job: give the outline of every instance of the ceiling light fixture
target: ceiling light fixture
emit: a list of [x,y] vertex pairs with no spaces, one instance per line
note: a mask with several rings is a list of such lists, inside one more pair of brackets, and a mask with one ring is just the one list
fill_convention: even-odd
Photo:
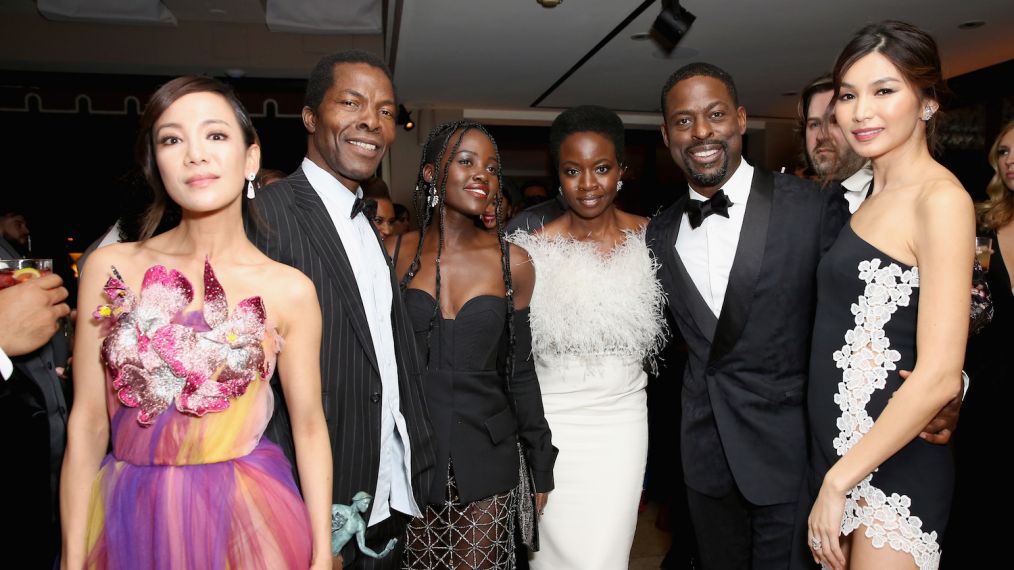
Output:
[[680,6],[678,0],[661,0],[662,10],[652,25],[651,34],[665,52],[671,52],[687,32],[697,17]]
[[651,36],[650,32],[639,32],[631,35],[630,38],[631,40],[640,41],[649,39]]
[[962,30],[967,30],[976,29],[985,26],[986,22],[979,20],[973,21],[967,21],[962,23],[958,25],[958,28]]
[[411,112],[403,105],[399,103],[398,114],[396,120],[396,125],[402,125],[405,131],[410,131],[415,128],[415,124],[411,117]]
[[539,4],[545,8],[554,8],[562,3],[562,0],[537,0],[538,4]]

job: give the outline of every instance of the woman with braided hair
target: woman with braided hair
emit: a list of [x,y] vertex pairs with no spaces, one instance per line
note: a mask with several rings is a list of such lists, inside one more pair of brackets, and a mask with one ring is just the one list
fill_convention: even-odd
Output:
[[553,485],[552,471],[556,453],[544,415],[539,387],[532,360],[528,307],[536,278],[527,252],[506,242],[502,226],[494,236],[473,223],[492,199],[501,208],[500,158],[494,140],[480,124],[462,121],[444,124],[431,131],[424,147],[415,195],[421,230],[386,240],[400,280],[426,368],[423,384],[436,439],[436,463],[446,469],[446,477],[438,477],[426,494],[427,504],[423,516],[412,521],[407,532],[403,565],[407,568],[514,568],[514,525],[519,499],[519,442],[531,471],[540,512]]

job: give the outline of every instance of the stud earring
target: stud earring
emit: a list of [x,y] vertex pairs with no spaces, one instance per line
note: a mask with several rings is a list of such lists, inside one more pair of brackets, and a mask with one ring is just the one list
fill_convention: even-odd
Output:
[[621,179],[619,182],[618,180],[616,187],[616,191],[617,193],[621,191],[623,187],[623,182]]
[[254,181],[256,174],[254,173],[249,173],[247,176],[248,182],[246,190],[246,197],[249,199],[255,199],[255,194]]
[[928,105],[925,108],[922,118],[923,121],[929,121],[932,117],[934,113],[932,106]]

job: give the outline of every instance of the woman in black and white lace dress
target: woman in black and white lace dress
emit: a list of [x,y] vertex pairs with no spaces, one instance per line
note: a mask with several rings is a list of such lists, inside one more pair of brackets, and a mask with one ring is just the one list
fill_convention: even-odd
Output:
[[[951,450],[917,438],[924,425],[956,394],[968,328],[968,307],[975,227],[972,202],[958,180],[931,157],[928,141],[932,136],[943,86],[938,53],[933,38],[911,25],[889,21],[862,28],[841,53],[834,68],[834,114],[850,145],[860,155],[873,160],[874,192],[856,212],[818,268],[818,299],[812,345],[808,402],[811,433],[811,481],[818,490],[808,521],[808,542],[815,560],[831,568],[938,568],[941,536],[948,520],[953,484]],[[898,370],[913,370],[903,383]]]

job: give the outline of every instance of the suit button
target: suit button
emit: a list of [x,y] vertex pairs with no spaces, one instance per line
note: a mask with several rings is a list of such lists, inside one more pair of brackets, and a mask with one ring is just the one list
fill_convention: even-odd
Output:
[[380,393],[375,393],[370,396],[370,398],[371,402],[376,403],[380,402],[381,398],[381,397]]
[[715,367],[711,367],[709,366],[706,371],[707,375],[715,375],[716,373],[716,369]]

